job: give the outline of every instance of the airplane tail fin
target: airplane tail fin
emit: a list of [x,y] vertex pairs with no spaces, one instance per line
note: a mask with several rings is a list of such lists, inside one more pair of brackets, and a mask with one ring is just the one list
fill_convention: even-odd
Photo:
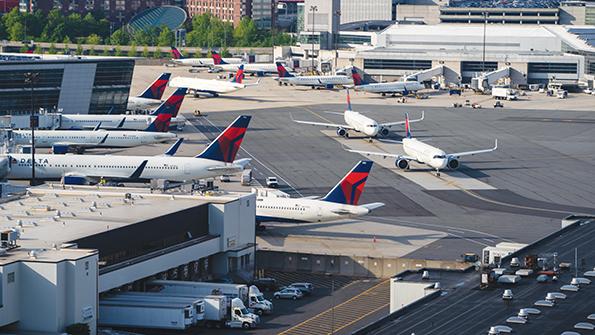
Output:
[[351,111],[353,110],[352,108],[350,96],[350,92],[349,89],[346,89],[347,99],[347,110]]
[[363,192],[366,181],[373,164],[373,162],[368,160],[364,160],[358,162],[352,170],[348,172],[334,188],[325,196],[320,200],[337,203],[352,205],[357,205],[360,197]]
[[214,50],[211,51],[213,61],[215,65],[219,65],[228,64],[228,63],[224,61],[220,54],[219,54]]
[[232,79],[231,82],[241,84],[245,76],[244,73],[244,66],[245,65],[241,64],[238,69],[235,75]]
[[410,125],[409,117],[408,113],[406,113],[405,126],[406,138],[412,138],[411,130]]
[[168,132],[172,116],[168,108],[159,108],[156,115],[152,122],[144,131],[151,132]]
[[288,72],[284,65],[280,62],[276,62],[277,71],[278,73],[278,77],[281,78],[294,77],[294,75]]
[[184,57],[181,53],[176,47],[172,46],[170,51],[173,59],[184,59]]
[[150,114],[159,116],[163,112],[171,114],[171,117],[177,117],[180,108],[186,94],[187,88],[177,88],[175,92],[155,110]]
[[157,100],[162,98],[163,94],[168,83],[171,75],[171,73],[162,73],[156,80],[138,96],[142,98],[153,99]]
[[362,76],[355,67],[352,67],[352,71],[351,69],[352,74],[352,78],[355,86],[364,85],[368,84],[368,82],[364,80]]
[[219,161],[227,163],[232,163],[234,161],[243,139],[252,116],[249,115],[240,115],[202,152],[195,157]]

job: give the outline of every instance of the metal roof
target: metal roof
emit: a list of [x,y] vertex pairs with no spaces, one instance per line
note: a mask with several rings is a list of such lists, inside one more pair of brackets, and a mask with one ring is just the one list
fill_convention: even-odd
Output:
[[154,7],[141,12],[134,16],[127,25],[128,29],[131,33],[135,31],[148,29],[152,27],[158,27],[165,26],[172,30],[175,30],[181,27],[187,18],[187,14],[182,8],[175,6],[163,6],[161,7]]

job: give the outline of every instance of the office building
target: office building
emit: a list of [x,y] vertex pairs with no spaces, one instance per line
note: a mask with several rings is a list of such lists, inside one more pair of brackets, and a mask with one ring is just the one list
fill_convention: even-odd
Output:
[[198,15],[209,13],[225,22],[230,22],[234,24],[234,26],[238,24],[243,17],[251,15],[251,8],[252,0],[186,0],[185,8],[191,18]]

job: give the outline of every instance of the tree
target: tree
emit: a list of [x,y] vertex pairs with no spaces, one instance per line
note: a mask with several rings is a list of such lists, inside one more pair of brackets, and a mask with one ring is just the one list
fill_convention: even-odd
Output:
[[150,56],[149,49],[148,51],[148,47],[146,44],[143,48],[142,55],[142,57],[147,58],[151,57]]
[[153,54],[153,58],[160,59],[162,57],[162,53],[160,49],[161,48],[156,48],[156,49]]
[[110,44],[115,45],[124,45],[128,43],[128,35],[121,29],[117,29],[110,37]]
[[44,54],[44,51],[42,47],[38,44],[36,45],[35,46],[34,53],[37,54]]
[[128,56],[131,57],[136,57],[137,55],[137,51],[136,44],[134,43],[132,43],[128,52]]
[[111,55],[110,48],[106,47],[104,47],[102,54],[104,56],[109,56]]
[[101,38],[99,35],[92,33],[94,34],[89,35],[86,39],[86,43],[89,44],[93,45],[97,45],[101,44]]
[[121,56],[123,55],[122,52],[121,48],[119,45],[115,47],[114,55],[117,56]]
[[51,43],[49,48],[48,51],[49,54],[56,54],[56,48],[54,43]]
[[235,42],[236,46],[253,46],[256,41],[258,37],[258,31],[253,21],[249,17],[244,17],[235,29],[233,35]]
[[76,53],[78,55],[82,55],[83,53],[83,48],[81,44],[77,44]]
[[8,36],[10,40],[17,41],[21,41],[25,39],[26,35],[25,36],[24,25],[20,22],[16,22],[9,27],[8,28]]
[[160,46],[170,46],[174,44],[174,34],[168,27],[164,26],[163,26],[159,35],[157,39],[157,45]]

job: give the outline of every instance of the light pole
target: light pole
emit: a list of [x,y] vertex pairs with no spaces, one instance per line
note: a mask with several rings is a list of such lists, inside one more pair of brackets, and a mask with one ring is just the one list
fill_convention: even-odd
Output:
[[[333,39],[335,54],[335,71],[337,71],[338,59],[338,48],[339,32],[337,32],[336,34],[335,32]],[[341,10],[336,10],[335,13],[339,22],[339,27],[340,25]]]
[[30,184],[32,186],[36,186],[37,184],[35,173],[35,128],[38,124],[38,116],[35,115],[34,106],[34,84],[38,82],[39,78],[39,73],[35,72],[26,72],[25,75],[25,84],[29,84],[31,89],[31,97],[30,101],[31,105],[30,124],[31,132],[31,162],[32,168]]
[[485,68],[485,63],[486,43],[486,35],[487,17],[488,13],[484,11],[483,14],[484,21],[483,32],[483,42],[482,69],[483,73],[485,74],[486,69]]
[[[314,31],[315,24],[314,26],[315,18],[315,12],[319,11],[318,10],[318,7],[314,5],[313,5],[311,6],[310,7],[310,11],[312,14],[312,27],[311,31],[312,33],[312,37],[314,37],[315,36]],[[313,62],[314,56],[314,41],[312,38],[311,44],[311,48],[312,66],[312,72],[314,72],[314,60]]]

